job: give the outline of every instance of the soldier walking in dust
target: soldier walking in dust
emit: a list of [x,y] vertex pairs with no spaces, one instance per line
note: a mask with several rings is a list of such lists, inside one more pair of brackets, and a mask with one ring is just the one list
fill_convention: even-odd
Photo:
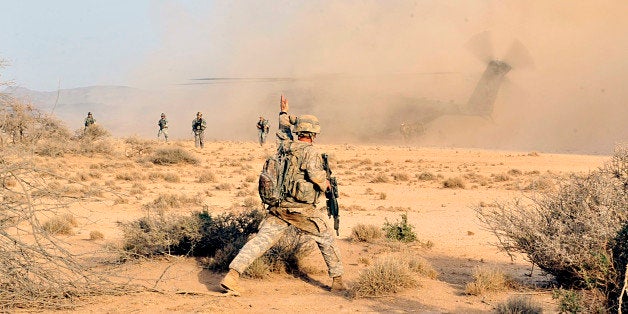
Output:
[[267,135],[269,132],[269,124],[268,120],[261,116],[260,116],[256,126],[258,130],[258,137],[260,145],[261,146],[265,145]]
[[158,122],[159,129],[157,137],[160,138],[160,137],[162,133],[164,137],[166,142],[168,142],[168,121],[166,118],[166,117],[165,113],[162,113],[161,116],[160,120]]
[[203,117],[202,119],[202,114],[201,112],[197,112],[197,116],[196,117],[192,122],[192,130],[194,134],[195,138],[195,147],[205,148],[204,147],[204,131],[206,128],[206,121]]
[[280,108],[278,130],[276,134],[279,142],[282,142],[288,140],[292,141],[293,137],[291,129],[294,124],[296,123],[297,117],[288,114],[289,106],[288,100],[282,93],[280,100]]
[[342,280],[343,268],[340,258],[340,254],[331,231],[326,222],[325,216],[321,209],[315,208],[321,192],[331,187],[323,166],[322,156],[312,144],[320,130],[320,125],[318,120],[315,116],[305,115],[297,119],[295,129],[298,140],[287,144],[292,155],[290,165],[287,172],[292,179],[294,187],[289,188],[290,192],[278,206],[268,206],[268,212],[260,225],[258,233],[242,247],[238,254],[230,264],[228,273],[221,281],[221,287],[232,293],[239,294],[241,290],[239,283],[239,277],[255,259],[261,256],[276,243],[291,225],[315,240],[322,254],[328,269],[329,276],[333,278],[331,291],[338,291],[347,290]]
[[90,112],[88,112],[86,119],[85,117],[84,126],[84,131],[88,129],[87,128],[95,124],[96,120],[93,117],[92,113]]

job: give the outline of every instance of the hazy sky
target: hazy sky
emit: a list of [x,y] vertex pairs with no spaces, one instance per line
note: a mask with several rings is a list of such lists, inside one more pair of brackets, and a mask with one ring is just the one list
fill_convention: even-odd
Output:
[[[13,79],[16,85],[38,90],[55,91],[60,79],[62,88],[102,85],[127,85],[151,91],[153,99],[119,99],[120,106],[126,108],[148,106],[157,113],[176,107],[170,118],[185,121],[197,110],[210,112],[216,138],[240,138],[250,135],[251,117],[275,115],[279,93],[287,93],[296,114],[321,114],[327,126],[345,126],[339,135],[374,126],[397,131],[385,117],[404,115],[394,109],[395,100],[419,107],[423,98],[465,105],[490,57],[506,60],[514,67],[498,96],[490,120],[456,115],[443,117],[432,122],[421,143],[437,145],[534,148],[551,150],[608,152],[614,143],[628,140],[628,90],[625,85],[628,80],[628,0],[472,0],[320,0],[216,1],[78,0],[36,1],[0,0],[0,57],[11,64],[1,72],[0,80]],[[208,77],[294,77],[319,79],[258,84],[218,84],[186,86],[190,79]],[[480,61],[464,46],[470,39],[486,30],[492,34],[494,50]],[[507,52],[514,40],[520,41],[534,60],[535,67],[528,67]],[[448,72],[452,75],[420,75],[427,72]],[[333,80],[334,73],[355,79]],[[137,117],[124,115],[132,126]],[[128,129],[115,134],[126,134],[137,130]],[[402,117],[411,122],[421,117]]]

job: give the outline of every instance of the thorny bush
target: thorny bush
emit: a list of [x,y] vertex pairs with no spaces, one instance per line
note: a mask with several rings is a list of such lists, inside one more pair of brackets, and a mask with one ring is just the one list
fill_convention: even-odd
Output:
[[[495,207],[477,207],[476,211],[481,222],[496,235],[499,241],[498,247],[509,253],[522,252],[532,262],[548,273],[552,274],[561,286],[597,290],[606,294],[609,310],[617,309],[617,300],[623,285],[628,255],[628,146],[624,144],[616,147],[613,157],[607,164],[585,176],[573,175],[561,185],[559,190],[553,194],[547,192],[531,199],[526,203],[519,200],[508,204],[499,204]],[[628,306],[624,300],[623,308]]]

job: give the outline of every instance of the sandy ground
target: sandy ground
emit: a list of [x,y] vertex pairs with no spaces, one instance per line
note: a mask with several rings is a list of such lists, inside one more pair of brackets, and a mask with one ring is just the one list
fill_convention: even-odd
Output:
[[[222,274],[203,269],[195,258],[172,257],[132,261],[119,266],[118,276],[148,287],[152,291],[116,296],[106,296],[89,299],[75,311],[86,313],[148,312],[153,313],[178,312],[364,312],[477,313],[493,311],[499,303],[514,295],[527,295],[544,307],[546,312],[556,312],[556,304],[547,285],[551,278],[535,268],[531,275],[531,265],[520,256],[513,260],[494,246],[496,238],[480,226],[473,208],[536,195],[540,190],[534,184],[552,182],[549,178],[573,173],[585,173],[599,167],[609,157],[466,149],[392,146],[320,145],[320,150],[330,153],[334,172],[340,183],[341,226],[338,241],[346,270],[345,279],[350,286],[367,266],[365,260],[373,261],[390,253],[385,246],[350,242],[351,227],[361,223],[382,226],[386,221],[395,222],[406,212],[421,243],[432,242],[431,248],[418,244],[408,245],[406,253],[424,257],[438,272],[437,279],[421,278],[419,287],[405,290],[389,296],[374,298],[352,298],[344,294],[335,294],[328,291],[329,280],[321,257],[316,249],[307,259],[308,280],[287,274],[273,274],[267,279],[242,279],[242,286],[246,291],[240,296],[220,296],[218,286]],[[276,149],[272,143],[263,148],[255,143],[209,142],[203,150],[193,148],[193,142],[156,143],[160,147],[182,147],[201,160],[200,165],[182,165],[160,166],[140,161],[141,156],[66,156],[62,158],[35,157],[38,164],[53,170],[67,179],[63,184],[70,186],[78,183],[107,191],[82,202],[73,203],[71,210],[80,221],[75,234],[67,238],[75,250],[86,252],[104,246],[120,245],[122,233],[118,223],[131,221],[148,214],[144,206],[161,194],[197,195],[203,199],[203,206],[167,209],[168,214],[184,214],[205,208],[212,212],[223,212],[252,198],[258,201],[256,180],[265,157]],[[479,268],[499,269],[521,284],[519,288],[477,296],[465,295],[465,285],[473,280],[472,273]],[[465,184],[464,188],[443,188],[443,181],[459,176]],[[199,173],[211,172],[219,179],[215,182],[197,183]],[[89,241],[91,231],[103,232],[104,240]],[[435,180],[419,180],[420,173],[430,173]],[[166,181],[159,173],[180,178]]]

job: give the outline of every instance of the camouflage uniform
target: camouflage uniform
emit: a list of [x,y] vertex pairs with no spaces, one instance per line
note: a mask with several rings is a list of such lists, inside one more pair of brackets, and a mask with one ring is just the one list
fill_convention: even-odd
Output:
[[266,138],[269,131],[269,124],[268,120],[263,118],[264,117],[260,117],[260,119],[257,123],[258,135],[259,142],[261,146],[265,144]]
[[157,137],[159,138],[161,134],[163,134],[166,142],[168,141],[168,120],[164,117],[166,116],[162,114],[161,118],[158,122],[159,129]]
[[204,131],[206,128],[206,120],[202,118],[201,112],[197,113],[197,118],[193,120],[192,125],[192,131],[194,132],[195,138],[195,147],[199,147],[203,148],[204,146]]
[[279,240],[288,227],[292,225],[315,240],[328,267],[328,273],[330,277],[337,277],[343,275],[343,269],[338,248],[335,244],[331,230],[328,226],[322,209],[317,209],[316,204],[322,190],[326,189],[326,173],[323,168],[321,156],[311,143],[297,141],[291,143],[291,149],[293,153],[293,162],[288,175],[293,176],[294,186],[290,187],[291,195],[278,207],[270,207],[269,212],[264,219],[256,236],[244,245],[229,267],[241,274],[256,259],[262,255]]
[[95,124],[95,120],[92,115],[90,111],[85,119],[84,124],[84,129],[86,129],[92,125]]
[[286,112],[283,111],[279,113],[279,121],[278,126],[277,136],[280,141],[283,141],[288,139],[292,141],[293,137],[291,129],[291,126],[296,123],[297,117],[290,115]]

